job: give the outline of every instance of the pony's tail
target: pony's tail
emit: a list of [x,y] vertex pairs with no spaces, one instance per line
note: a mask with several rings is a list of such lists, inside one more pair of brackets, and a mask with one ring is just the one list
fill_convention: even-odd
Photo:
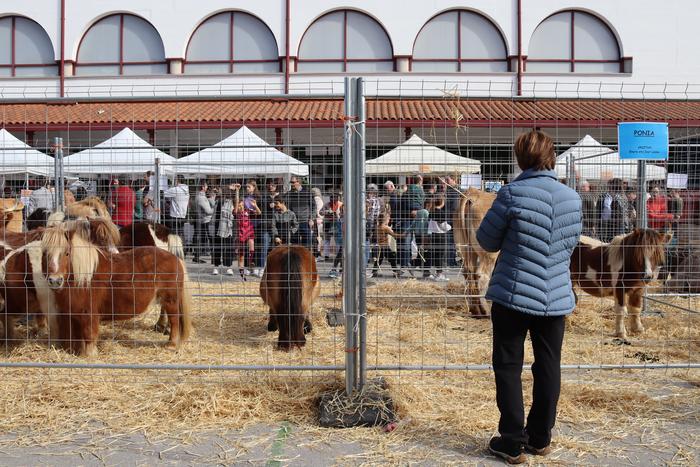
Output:
[[181,343],[187,340],[192,333],[193,328],[191,320],[192,301],[191,290],[191,283],[190,283],[186,266],[183,260],[179,260],[183,275],[182,288],[180,295],[179,306],[180,341]]
[[286,273],[286,280],[282,280],[277,283],[281,286],[280,296],[282,307],[286,307],[287,313],[277,317],[280,332],[279,335],[278,347],[282,350],[290,350],[293,346],[302,347],[306,341],[303,328],[304,326],[304,314],[302,308],[302,292],[303,288],[302,259],[300,255],[295,251],[290,249],[286,253],[282,262],[283,269],[282,274]]
[[174,255],[178,258],[184,261],[185,257],[184,248],[181,237],[175,234],[169,234],[167,238],[168,251]]

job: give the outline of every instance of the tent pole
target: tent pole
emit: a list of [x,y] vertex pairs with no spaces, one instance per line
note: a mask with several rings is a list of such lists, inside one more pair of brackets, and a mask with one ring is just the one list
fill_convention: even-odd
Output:
[[154,167],[155,177],[154,186],[152,187],[155,192],[154,198],[156,213],[156,222],[160,223],[161,219],[160,212],[161,205],[160,200],[161,200],[160,191],[160,158],[155,158],[155,169]]

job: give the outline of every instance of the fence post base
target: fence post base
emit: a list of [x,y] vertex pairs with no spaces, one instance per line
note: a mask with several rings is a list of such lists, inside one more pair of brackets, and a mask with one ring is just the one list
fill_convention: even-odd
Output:
[[378,379],[367,382],[361,391],[355,391],[352,396],[348,397],[344,389],[340,389],[327,392],[321,395],[319,405],[319,425],[327,428],[346,428],[364,426],[386,426],[397,421],[393,402],[388,392],[386,382],[382,379]]

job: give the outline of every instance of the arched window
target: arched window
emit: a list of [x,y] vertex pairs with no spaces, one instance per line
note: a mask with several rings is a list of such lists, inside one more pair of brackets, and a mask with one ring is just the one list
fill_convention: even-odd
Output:
[[387,33],[379,23],[365,14],[348,10],[341,10],[326,14],[315,21],[307,30],[301,40],[298,54],[297,71],[302,72],[390,72],[394,70],[393,49]]
[[273,73],[281,71],[278,49],[274,35],[262,21],[250,14],[230,11],[218,14],[207,19],[199,25],[193,34],[188,45],[184,67],[184,72],[188,74],[232,73]]
[[124,14],[116,14],[104,18],[92,25],[83,37],[78,50],[75,75],[144,75],[167,74],[167,66],[163,43],[156,29],[147,21],[134,15]]
[[530,72],[561,73],[573,72],[592,73],[621,73],[622,62],[619,45],[615,36],[608,26],[596,17],[588,13],[573,10],[557,13],[547,18],[537,27],[530,40],[528,54],[526,60],[526,71]]
[[0,77],[20,76],[27,77],[56,76],[58,72],[54,51],[49,37],[45,30],[37,23],[30,19],[18,16],[0,17]]
[[439,72],[508,72],[508,62],[505,42],[500,32],[491,21],[476,13],[463,10],[456,10],[439,14],[427,22],[420,31],[415,41],[412,62],[412,71]]

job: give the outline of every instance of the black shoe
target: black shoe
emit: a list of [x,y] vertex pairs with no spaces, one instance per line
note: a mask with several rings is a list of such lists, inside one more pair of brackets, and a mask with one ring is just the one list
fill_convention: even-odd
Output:
[[524,448],[526,452],[533,455],[542,456],[546,456],[551,453],[552,450],[551,445],[543,446],[545,447],[539,448],[535,447],[529,444],[526,444]]
[[488,450],[491,454],[504,460],[509,464],[520,464],[527,461],[527,457],[523,454],[520,446],[510,446],[499,436],[494,436],[489,442]]

